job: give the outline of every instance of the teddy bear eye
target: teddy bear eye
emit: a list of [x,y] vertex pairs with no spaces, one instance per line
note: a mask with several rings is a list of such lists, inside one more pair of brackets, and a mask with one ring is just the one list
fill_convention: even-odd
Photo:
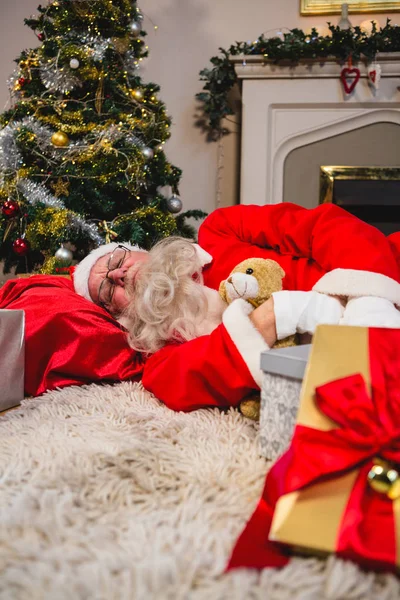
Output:
[[252,268],[248,268],[247,270],[246,268],[246,274],[250,274],[249,275],[253,274],[253,272],[254,272]]

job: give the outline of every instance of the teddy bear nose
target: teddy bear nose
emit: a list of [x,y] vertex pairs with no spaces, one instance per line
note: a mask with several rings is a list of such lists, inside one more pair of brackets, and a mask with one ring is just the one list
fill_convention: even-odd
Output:
[[232,283],[232,277],[230,277],[227,279],[228,283]]

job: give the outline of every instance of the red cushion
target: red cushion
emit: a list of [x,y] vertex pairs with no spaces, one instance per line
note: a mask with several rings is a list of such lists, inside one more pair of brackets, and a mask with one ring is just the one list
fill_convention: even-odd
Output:
[[36,396],[47,390],[74,384],[80,385],[98,381],[109,382],[140,379],[143,367],[143,357],[128,346],[125,332],[113,318],[104,310],[76,294],[69,279],[61,276],[34,275],[28,278],[14,279],[8,281],[0,290],[0,308],[25,310],[25,394]]

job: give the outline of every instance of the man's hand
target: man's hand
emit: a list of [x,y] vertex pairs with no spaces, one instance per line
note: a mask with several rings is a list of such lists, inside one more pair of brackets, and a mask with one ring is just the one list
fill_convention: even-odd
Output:
[[271,297],[252,312],[249,317],[255,328],[259,331],[270,348],[277,340],[276,323],[274,309],[274,299]]

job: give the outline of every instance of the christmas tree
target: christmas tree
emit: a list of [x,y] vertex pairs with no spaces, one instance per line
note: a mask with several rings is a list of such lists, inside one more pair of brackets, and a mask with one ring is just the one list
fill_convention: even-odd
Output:
[[80,260],[91,248],[109,241],[130,241],[147,249],[159,239],[171,234],[194,237],[194,229],[185,221],[189,217],[201,218],[205,214],[195,210],[178,214],[182,207],[178,189],[181,171],[167,161],[163,148],[168,137],[171,123],[163,103],[158,97],[159,87],[153,83],[143,83],[140,74],[141,62],[149,50],[144,41],[143,16],[133,0],[53,0],[46,7],[38,6],[38,15],[24,21],[36,34],[40,43],[37,48],[23,51],[16,61],[17,66],[9,82],[12,99],[12,107],[0,116],[0,259],[4,259],[5,271],[15,264],[18,272],[41,268],[42,272],[54,272],[61,261]]

